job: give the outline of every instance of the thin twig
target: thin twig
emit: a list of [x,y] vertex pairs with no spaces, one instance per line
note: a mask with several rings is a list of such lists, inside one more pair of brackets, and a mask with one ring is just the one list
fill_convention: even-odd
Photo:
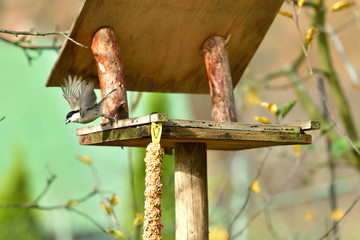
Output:
[[110,216],[112,220],[122,233],[125,235],[126,239],[130,240],[131,239],[131,235],[130,237],[129,235],[122,227],[119,222],[115,212],[113,206],[110,205],[111,209],[112,209],[111,214]]
[[[277,231],[275,229],[273,225],[271,220],[269,211],[268,209],[264,209],[264,213],[267,226],[270,233],[273,237],[273,238],[277,240],[281,240],[281,238]],[[260,195],[260,196],[262,199],[265,205],[266,201],[266,200],[264,196]]]
[[45,187],[42,192],[38,195],[32,203],[34,204],[38,204],[39,201],[45,196],[53,182],[55,181],[56,177],[55,173],[54,175],[53,173],[48,179]]
[[347,71],[353,84],[356,85],[360,85],[360,81],[357,73],[355,69],[349,60],[345,52],[345,49],[341,41],[336,33],[330,24],[329,23],[327,27],[330,34],[331,34],[331,38],[330,38],[333,42],[341,58],[345,68]]
[[[213,220],[214,214],[219,207],[221,201],[220,201],[224,195],[224,193],[228,184],[228,176],[224,176],[224,177],[220,185],[220,187],[218,187],[216,192],[215,192],[214,196],[216,196],[216,200],[214,200],[214,203],[211,211],[209,211],[209,224],[211,225],[213,224]],[[230,168],[230,166],[236,156],[235,154],[235,157],[232,157],[231,160],[227,161],[225,167],[227,173]]]
[[[120,230],[125,236],[128,239],[130,239],[130,237],[127,233],[121,226],[115,213],[113,205],[110,204],[109,206],[111,209],[111,213],[106,215],[110,217],[109,222],[113,222]],[[97,170],[93,164],[87,164],[87,166],[91,169],[92,175],[93,176],[96,187],[95,189],[101,189],[102,184],[98,174]],[[104,202],[107,200],[109,203],[109,199],[106,198],[103,191],[97,191],[97,193],[101,193],[99,195],[101,200]]]
[[0,29],[0,33],[8,34],[13,35],[17,37],[20,35],[27,36],[45,36],[58,35],[63,36],[63,37],[79,46],[84,48],[88,48],[88,47],[76,41],[68,36],[68,31],[62,31],[44,32],[25,31],[13,31],[5,29]]
[[78,210],[78,209],[71,207],[69,207],[66,209],[77,214],[85,218],[95,225],[98,228],[103,232],[107,234],[109,234],[109,233],[105,231],[104,227],[103,227],[94,219],[89,215],[83,212]]
[[4,115],[0,120],[0,122],[6,118]]
[[268,207],[272,202],[275,196],[280,192],[281,192],[284,187],[289,183],[290,179],[294,176],[302,161],[302,160],[307,152],[303,152],[301,156],[297,157],[296,163],[284,180],[279,184],[267,200],[262,208],[249,218],[249,219],[242,229],[235,234],[229,237],[231,238],[228,239],[233,239],[243,234],[244,232],[251,223],[254,220],[265,210],[268,208]]
[[[241,216],[249,202],[252,191],[251,188],[251,184],[248,188],[247,196],[246,199],[241,208],[235,216],[230,223],[228,228],[228,232],[231,233],[233,226],[236,220]],[[269,148],[265,154],[262,160],[255,176],[252,181],[253,182],[259,178],[266,161],[268,158],[272,149],[273,148]],[[231,236],[228,238],[231,239]]]
[[4,204],[0,204],[0,208],[8,209],[12,208],[21,209],[34,209],[47,211],[64,209],[75,213],[87,219],[91,222],[103,232],[108,234],[101,225],[94,220],[91,216],[74,208],[73,206],[84,202],[88,200],[98,193],[97,189],[95,189],[89,193],[85,195],[85,196],[75,200],[71,200],[64,204],[55,205],[49,206],[43,206],[38,204],[45,196],[48,192],[53,183],[56,178],[56,175],[52,174],[48,179],[46,184],[44,188],[36,198],[32,202],[28,203],[16,203]]
[[58,50],[62,47],[60,46],[48,46],[42,45],[38,46],[30,44],[25,42],[19,41],[13,41],[9,39],[2,37],[0,37],[0,40],[4,42],[9,43],[9,44],[14,45],[23,49],[36,50]]
[[41,32],[29,31],[15,31],[4,29],[0,29],[0,33],[3,33],[13,35],[17,37],[20,35],[29,36],[41,36],[58,35],[67,35],[68,33],[68,31],[61,31],[45,32],[39,33]]
[[328,114],[330,119],[334,124],[339,131],[346,139],[355,152],[360,156],[360,151],[353,142],[345,131],[340,125],[335,118],[331,112],[327,102],[325,96],[321,93],[319,84],[315,77],[310,59],[304,43],[302,40],[302,37],[299,22],[298,15],[296,14],[296,10],[295,5],[293,0],[290,0],[292,6],[294,10],[294,18],[297,30],[299,35],[301,46],[302,49],[305,56],[309,71],[311,77],[319,90],[321,98]]
[[[336,189],[335,183],[336,175],[336,163],[333,158],[330,152],[331,152],[331,145],[332,145],[331,141],[327,138],[326,139],[326,149],[328,161],[328,165],[330,172],[330,185],[329,190],[330,200],[330,204],[331,212],[332,212],[337,208]],[[325,97],[326,97],[324,86],[323,76],[321,74],[319,77],[319,82],[320,90]],[[323,117],[328,121],[328,116],[326,111],[326,107],[322,104]],[[338,240],[337,236],[338,230],[336,227],[333,230],[333,240]],[[337,222],[333,221],[333,225]]]
[[357,203],[360,199],[360,193],[354,200],[349,207],[345,212],[341,219],[340,219],[332,225],[332,227],[328,229],[328,231],[317,240],[320,240],[325,239],[325,238],[329,236],[329,235],[338,225],[351,211],[352,209]]

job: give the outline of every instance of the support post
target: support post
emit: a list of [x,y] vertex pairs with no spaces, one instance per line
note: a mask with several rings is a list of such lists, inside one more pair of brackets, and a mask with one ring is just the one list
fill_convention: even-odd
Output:
[[177,143],[175,146],[175,194],[176,216],[176,240],[208,240],[208,203],[207,180],[207,166],[206,143]]
[[[102,98],[108,93],[114,89],[118,89],[118,92],[113,94],[108,99],[103,106],[103,113],[112,116],[117,115],[117,119],[123,119],[128,118],[128,108],[125,81],[123,67],[121,59],[120,51],[114,31],[110,28],[102,28],[96,32],[93,38],[91,48],[96,61]],[[108,119],[103,118],[103,123],[108,122]]]
[[209,82],[210,91],[212,102],[212,112],[211,114],[213,121],[226,122],[237,122],[237,117],[234,98],[233,89],[233,85],[231,76],[230,67],[228,56],[227,45],[230,38],[230,34],[226,40],[220,36],[215,36],[211,37],[205,41],[202,48],[202,52],[204,59],[207,71]]

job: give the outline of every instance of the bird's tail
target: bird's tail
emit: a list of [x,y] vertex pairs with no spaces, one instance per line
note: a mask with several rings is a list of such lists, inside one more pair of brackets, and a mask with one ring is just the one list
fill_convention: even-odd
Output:
[[98,104],[99,106],[103,106],[102,105],[107,98],[111,96],[111,95],[117,91],[117,89],[114,89],[106,95]]

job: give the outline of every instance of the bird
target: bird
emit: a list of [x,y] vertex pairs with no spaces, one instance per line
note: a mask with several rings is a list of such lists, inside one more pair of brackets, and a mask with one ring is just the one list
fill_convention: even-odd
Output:
[[65,125],[71,122],[85,124],[93,121],[100,117],[104,117],[110,120],[117,122],[116,115],[114,117],[103,113],[102,110],[102,106],[105,100],[110,96],[118,90],[114,89],[105,96],[100,102],[96,102],[97,98],[94,89],[94,85],[92,81],[88,84],[82,78],[75,75],[74,77],[68,76],[68,80],[64,79],[64,83],[61,87],[63,93],[63,97],[67,100],[72,110],[66,116]]

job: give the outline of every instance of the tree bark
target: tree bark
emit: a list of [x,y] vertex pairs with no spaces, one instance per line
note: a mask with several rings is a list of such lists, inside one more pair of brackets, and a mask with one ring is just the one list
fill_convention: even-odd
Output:
[[[123,119],[128,118],[128,107],[126,89],[123,67],[120,53],[120,49],[118,45],[114,31],[110,28],[103,28],[98,30],[94,36],[91,47],[96,61],[102,98],[107,94],[114,89],[118,89],[118,91],[113,94],[105,102],[103,106],[103,113],[112,116],[117,116],[117,119]],[[103,118],[104,123],[110,120]]]
[[212,102],[212,112],[211,114],[213,121],[228,122],[237,122],[237,117],[234,98],[233,89],[233,85],[231,76],[230,67],[228,56],[227,46],[229,38],[225,40],[222,36],[213,36],[205,41],[202,48],[202,52],[204,59],[207,71],[209,82],[210,91]]

